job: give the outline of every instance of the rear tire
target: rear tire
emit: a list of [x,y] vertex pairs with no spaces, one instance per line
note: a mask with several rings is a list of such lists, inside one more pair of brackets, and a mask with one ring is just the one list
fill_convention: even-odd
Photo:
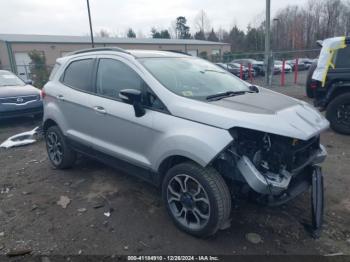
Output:
[[204,168],[194,163],[188,162],[173,166],[167,173],[163,181],[162,188],[163,199],[169,214],[177,227],[183,231],[197,237],[205,237],[215,234],[221,228],[227,224],[231,209],[231,197],[227,185],[219,173],[214,168]]
[[50,126],[45,133],[46,146],[48,154],[49,159],[51,163],[55,168],[60,169],[64,169],[72,167],[75,162],[76,158],[76,152],[72,149],[70,147],[66,141],[64,136],[58,126]]
[[337,132],[343,134],[349,135],[350,133],[350,93],[344,93],[346,94],[341,94],[335,98],[331,101],[327,108],[326,117],[330,122],[331,128]]
[[314,98],[314,90],[309,87],[306,87],[306,94],[308,98]]

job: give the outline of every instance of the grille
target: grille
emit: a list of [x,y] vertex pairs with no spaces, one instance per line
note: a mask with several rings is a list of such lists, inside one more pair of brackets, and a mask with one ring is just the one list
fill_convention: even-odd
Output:
[[0,103],[4,103],[19,104],[27,103],[27,102],[39,100],[40,98],[40,96],[38,95],[31,95],[29,96],[24,96],[10,97],[0,98]]

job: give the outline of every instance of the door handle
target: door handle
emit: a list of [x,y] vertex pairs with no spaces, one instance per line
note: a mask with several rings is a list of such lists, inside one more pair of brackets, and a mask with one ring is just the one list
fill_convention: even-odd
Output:
[[64,96],[62,95],[57,95],[56,98],[61,101],[64,101]]
[[97,112],[102,114],[106,114],[107,113],[105,109],[101,106],[96,106],[92,108]]

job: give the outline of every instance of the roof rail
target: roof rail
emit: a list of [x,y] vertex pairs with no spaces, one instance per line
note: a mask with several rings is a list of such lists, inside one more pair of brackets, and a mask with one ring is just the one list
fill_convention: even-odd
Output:
[[130,53],[123,49],[118,47],[99,47],[97,48],[93,48],[83,49],[71,52],[66,55],[66,56],[79,54],[92,52],[101,51],[114,51],[123,53],[130,54]]
[[163,51],[175,53],[186,55],[189,56],[193,56],[188,53],[182,51],[172,50],[163,50]]

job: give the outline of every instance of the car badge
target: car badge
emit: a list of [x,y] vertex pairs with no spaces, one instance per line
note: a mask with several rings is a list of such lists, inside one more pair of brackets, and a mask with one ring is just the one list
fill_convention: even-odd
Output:
[[18,97],[16,101],[18,102],[16,103],[23,103],[24,99],[22,97]]

